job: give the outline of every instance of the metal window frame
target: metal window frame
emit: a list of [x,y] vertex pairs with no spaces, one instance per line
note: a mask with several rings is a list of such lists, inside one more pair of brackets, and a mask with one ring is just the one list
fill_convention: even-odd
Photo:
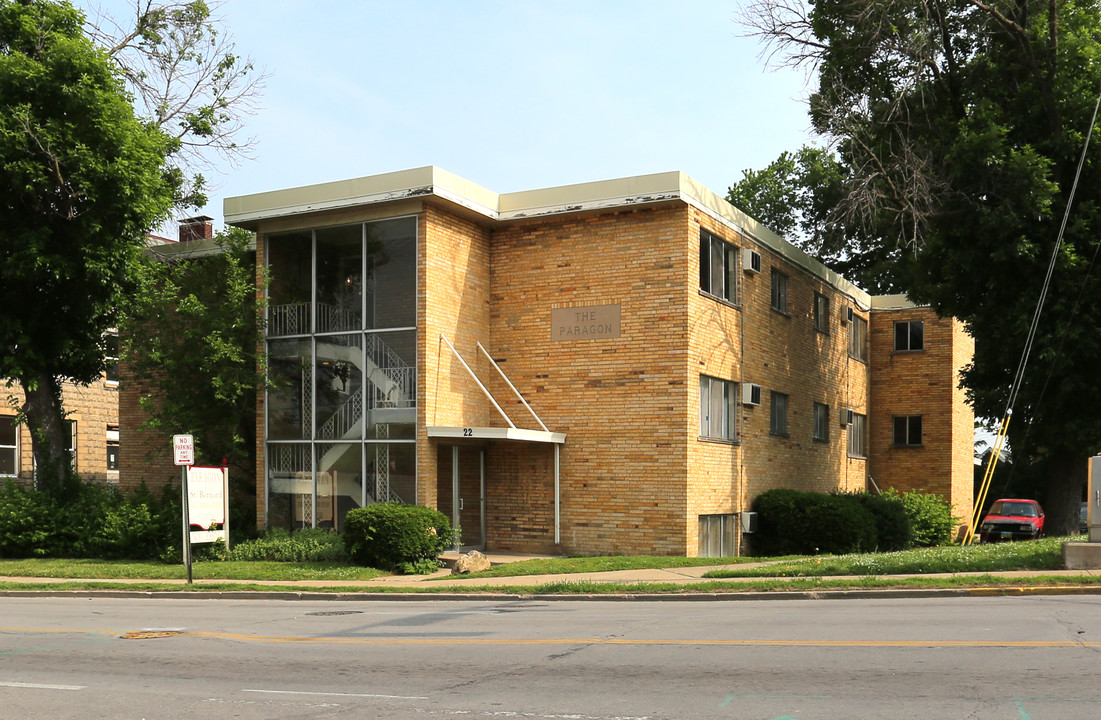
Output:
[[[923,445],[923,416],[919,414],[917,415],[896,415],[892,417],[892,444],[897,447],[917,447]],[[915,423],[917,427],[918,441],[913,443],[912,438]],[[900,420],[902,423],[903,435],[901,443],[899,439]]]
[[[900,320],[894,322],[894,350],[900,352],[924,350],[924,320]],[[899,326],[906,325],[905,337],[906,347],[899,347]],[[919,347],[914,347],[914,326],[921,328],[921,339]]]
[[[790,395],[774,390],[770,392],[770,434],[780,436],[789,436],[789,425],[788,420]],[[777,407],[782,405],[782,409]],[[778,409],[783,411],[778,413]]]
[[[11,425],[14,431],[14,445],[0,444],[0,452],[10,449],[13,453],[13,474],[0,473],[0,477],[18,477],[20,472],[20,449],[21,437],[20,426],[13,423]],[[16,418],[13,416],[5,416],[0,416],[0,424]]]
[[[719,440],[737,441],[737,392],[739,385],[732,381],[707,375],[700,374],[700,437]],[[722,417],[716,420],[713,416],[714,400],[717,391],[721,396]]]
[[[738,304],[738,248],[728,241],[700,226],[700,290],[708,295],[732,304]],[[716,253],[722,260],[721,287],[715,288],[714,264]]]
[[849,334],[848,353],[851,358],[864,362],[868,361],[868,325],[867,320],[854,314],[852,321],[849,325]]
[[816,329],[824,333],[829,334],[830,307],[830,301],[829,297],[816,291],[814,294],[814,324]]
[[[697,553],[699,557],[732,557],[736,555],[737,545],[738,513],[710,513],[697,515]],[[717,524],[719,554],[711,554],[710,549],[717,543],[709,542],[713,536],[712,529]],[[729,549],[729,554],[723,551]]]
[[776,268],[772,268],[770,273],[771,293],[771,309],[784,314],[789,313],[788,292],[788,275],[780,271]]
[[[813,423],[812,439],[818,441],[829,442],[829,414],[830,406],[824,403],[814,402],[812,411]],[[821,410],[821,418],[819,415]]]
[[[387,333],[417,331],[420,320],[419,315],[412,327],[368,328],[366,313],[367,292],[361,293],[361,303],[359,329],[318,332],[318,273],[317,231],[331,228],[360,226],[361,242],[361,277],[367,278],[367,257],[366,246],[369,224],[406,219],[413,220],[414,258],[420,253],[420,219],[418,214],[406,214],[348,223],[337,223],[268,234],[264,238],[264,264],[270,275],[271,261],[270,241],[284,235],[309,235],[310,241],[310,323],[307,333],[264,337],[264,349],[266,354],[272,342],[291,339],[309,339],[312,377],[310,403],[310,423],[304,438],[288,440],[274,440],[269,437],[270,419],[270,390],[265,391],[263,427],[265,474],[263,481],[265,502],[264,515],[265,527],[270,523],[271,494],[270,473],[270,452],[273,447],[285,444],[303,444],[309,447],[309,469],[312,479],[312,510],[311,527],[317,527],[318,455],[320,447],[343,443],[361,444],[360,470],[361,477],[367,478],[367,446],[401,444],[414,446],[414,498],[418,493],[420,457],[416,450],[417,439],[367,438],[366,424],[361,428],[359,439],[324,440],[317,437],[317,339],[333,336],[358,334],[364,338],[362,350],[364,360],[367,352],[366,336]],[[366,502],[367,487],[365,482],[361,490],[361,504]],[[413,297],[418,293],[415,274]],[[265,309],[265,321],[270,311],[270,306]]]
[[[848,427],[847,448],[847,456],[857,458],[867,458],[867,446],[868,438],[867,415],[853,412],[852,417],[853,423]],[[859,447],[854,449],[854,440],[859,439]]]

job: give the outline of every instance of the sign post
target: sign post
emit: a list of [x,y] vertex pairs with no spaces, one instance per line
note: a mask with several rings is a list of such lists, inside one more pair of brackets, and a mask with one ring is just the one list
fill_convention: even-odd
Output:
[[194,464],[194,445],[193,436],[189,434],[180,434],[173,437],[174,464],[182,467],[181,493],[182,499],[182,538],[183,558],[187,571],[187,581],[189,585],[193,583],[189,528],[188,489],[188,467]]

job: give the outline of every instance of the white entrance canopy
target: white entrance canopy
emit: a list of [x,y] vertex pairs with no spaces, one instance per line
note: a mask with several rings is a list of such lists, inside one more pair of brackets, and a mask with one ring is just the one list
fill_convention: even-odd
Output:
[[566,442],[566,434],[546,431],[507,427],[484,427],[428,426],[426,435],[431,438],[498,440],[562,444]]
[[[430,426],[426,428],[428,437],[455,439],[509,440],[552,444],[554,449],[554,522],[555,544],[559,545],[561,541],[561,507],[560,452],[566,440],[566,434],[551,432],[538,416],[527,401],[480,342],[476,345],[543,430],[519,429],[470,366],[445,336],[441,332],[439,340],[447,344],[461,364],[508,424],[510,427]],[[457,463],[453,467],[453,485],[457,500],[458,484]]]

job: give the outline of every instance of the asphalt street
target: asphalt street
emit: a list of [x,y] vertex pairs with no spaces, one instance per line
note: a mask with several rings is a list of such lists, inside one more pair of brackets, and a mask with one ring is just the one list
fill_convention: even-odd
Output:
[[507,600],[331,600],[312,601],[110,598],[91,595],[64,597],[0,597],[0,718],[142,718],[149,720],[220,716],[236,718],[434,717],[611,720],[654,718],[866,719],[887,717],[995,720],[1075,720],[1101,716],[1101,694],[1093,678],[1101,646],[1101,598],[1095,595],[978,598],[623,602]]

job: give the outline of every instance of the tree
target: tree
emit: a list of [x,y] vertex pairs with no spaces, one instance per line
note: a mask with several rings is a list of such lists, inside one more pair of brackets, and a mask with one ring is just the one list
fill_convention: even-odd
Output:
[[179,142],[178,149],[169,159],[170,166],[182,177],[192,172],[177,203],[197,207],[205,203],[203,169],[212,169],[215,159],[233,162],[248,153],[254,141],[241,138],[245,118],[252,114],[267,75],[257,72],[249,58],[239,55],[232,40],[214,13],[219,5],[198,0],[133,0],[133,14],[122,22],[101,12],[87,19],[86,32],[112,58],[133,94],[141,114]]
[[5,169],[1,181],[0,294],[0,342],[7,352],[0,362],[0,375],[21,384],[25,395],[20,417],[30,428],[37,475],[42,487],[59,491],[69,470],[60,383],[67,380],[85,384],[97,378],[105,366],[104,331],[117,324],[117,308],[134,286],[137,260],[145,244],[145,234],[168,218],[172,210],[205,203],[199,157],[208,149],[232,156],[248,147],[233,140],[263,80],[251,79],[252,65],[236,55],[206,3],[200,1],[157,4],[154,0],[136,0],[133,24],[126,30],[102,16],[86,27],[83,16],[64,0],[0,0],[0,163]]
[[[813,126],[835,146],[844,174],[843,213],[857,221],[883,251],[903,250],[891,274],[916,302],[928,302],[939,314],[960,317],[976,339],[976,355],[962,378],[979,417],[1002,417],[1052,256],[1055,271],[1032,350],[1034,360],[1019,387],[1009,434],[1015,460],[1043,473],[1051,532],[1073,532],[1084,480],[1086,458],[1101,449],[1101,386],[1096,379],[1097,358],[1101,353],[1101,283],[1093,272],[1101,223],[1101,168],[1095,152],[1086,157],[1076,201],[1070,204],[1078,162],[1092,124],[1101,67],[1101,8],[1091,0],[1018,0],[1012,3],[977,0],[821,0],[812,3],[764,0],[751,4],[744,18],[782,62],[813,67],[819,76],[809,109]],[[1071,210],[1063,235],[1063,213]]]
[[829,267],[869,292],[888,293],[900,291],[890,270],[898,262],[899,248],[884,247],[860,224],[844,215],[845,174],[843,166],[835,155],[826,148],[806,146],[792,153],[786,151],[764,170],[744,170],[742,179],[728,189],[727,200]]
[[[258,301],[256,268],[251,246],[253,234],[233,227],[216,235],[217,253],[205,255],[159,254],[155,246],[142,264],[140,289],[125,303],[121,330],[123,357],[130,376],[144,387],[139,402],[149,417],[144,426],[160,431],[165,437],[184,432],[194,435],[197,454],[216,462],[226,459],[231,467],[232,494],[240,501],[255,503],[256,433],[256,396],[264,381],[263,355],[259,351],[263,335],[263,310]],[[247,522],[255,521],[255,511],[242,513]]]
[[133,270],[147,230],[167,216],[179,186],[178,178],[166,170],[165,161],[175,147],[172,138],[136,117],[114,65],[83,33],[80,14],[65,2],[0,0],[0,167],[0,307],[0,375],[19,384],[25,393],[20,415],[30,428],[39,487],[60,492],[70,471],[61,396],[62,380],[88,383],[98,378],[104,367],[104,332],[116,324],[119,296],[134,285]]

